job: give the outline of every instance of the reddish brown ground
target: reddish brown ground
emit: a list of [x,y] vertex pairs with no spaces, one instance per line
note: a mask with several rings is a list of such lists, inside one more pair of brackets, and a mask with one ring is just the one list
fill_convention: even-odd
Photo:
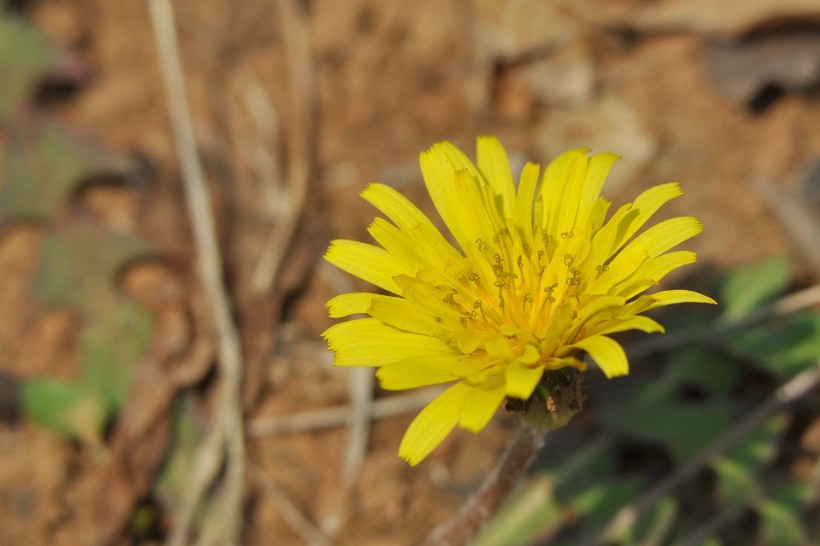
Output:
[[[717,90],[703,61],[707,41],[715,36],[686,20],[669,28],[640,30],[633,36],[567,10],[519,0],[502,9],[489,2],[387,1],[310,1],[309,29],[319,100],[317,159],[302,225],[285,260],[276,293],[253,295],[248,282],[276,218],[270,195],[282,187],[262,153],[287,164],[287,149],[304,97],[294,99],[280,12],[275,1],[179,0],[176,5],[186,80],[200,148],[216,203],[216,214],[249,365],[248,419],[346,404],[348,370],[333,369],[317,335],[330,324],[322,304],[345,283],[359,283],[317,266],[330,238],[363,236],[373,210],[356,196],[370,180],[384,180],[418,200],[425,196],[415,162],[418,153],[437,140],[448,139],[470,150],[476,134],[495,133],[518,157],[540,159],[581,142],[623,153],[625,176],[615,180],[609,194],[619,203],[654,183],[677,179],[687,195],[669,206],[668,215],[697,213],[706,232],[692,243],[702,262],[719,269],[790,250],[788,239],[749,183],[758,178],[790,189],[820,150],[820,102],[799,94],[787,95],[759,114]],[[163,271],[146,268],[132,272],[128,290],[165,319],[155,335],[189,356],[188,366],[209,362],[210,348],[191,349],[198,337],[187,330],[202,320],[202,298],[193,282],[193,252],[178,179],[178,166],[145,2],[57,0],[37,3],[28,11],[41,29],[64,47],[77,49],[93,70],[93,79],[69,99],[50,105],[50,114],[119,153],[141,155],[150,166],[146,187],[90,190],[82,206],[107,225],[139,234],[158,246],[168,262]],[[479,437],[457,432],[424,464],[412,470],[396,457],[398,443],[413,414],[376,421],[360,480],[349,494],[340,489],[340,474],[347,436],[344,428],[249,439],[249,455],[311,520],[322,526],[344,513],[338,545],[414,544],[452,513],[493,463],[510,423],[500,416]],[[100,498],[108,493],[108,454],[100,447],[71,445],[26,422],[0,427],[0,544],[88,544],[99,526]],[[0,370],[22,377],[76,374],[76,316],[38,308],[26,294],[42,233],[37,228],[14,228],[0,237]],[[265,495],[251,485],[246,535],[252,544],[296,544],[300,541]],[[258,129],[248,112],[253,106],[276,111],[282,134]],[[516,58],[530,51],[547,51],[527,63],[496,71],[495,60]],[[625,8],[650,10],[662,2],[619,1]],[[260,90],[261,106],[246,97]]]

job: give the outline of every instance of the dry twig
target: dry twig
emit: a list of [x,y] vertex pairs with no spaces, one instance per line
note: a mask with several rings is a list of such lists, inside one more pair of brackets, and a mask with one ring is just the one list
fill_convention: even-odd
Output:
[[293,529],[300,535],[307,544],[314,546],[329,546],[330,542],[320,529],[307,519],[272,480],[255,464],[248,462],[247,467],[248,475],[273,503],[282,517],[288,524]]
[[774,214],[785,232],[793,242],[811,266],[816,278],[820,277],[820,222],[813,211],[809,211],[801,200],[791,196],[771,184],[758,179],[751,184],[752,189],[760,196]]
[[[351,406],[341,406],[296,414],[268,417],[260,417],[253,420],[248,424],[247,431],[249,437],[257,437],[278,434],[296,433],[340,426],[349,423],[354,410]],[[418,410],[426,405],[443,392],[442,388],[429,388],[377,400],[370,405],[369,419],[379,419]]]
[[522,420],[515,435],[505,449],[495,467],[476,493],[459,511],[452,519],[434,531],[424,542],[424,546],[459,546],[465,544],[475,536],[497,510],[523,475],[537,451],[543,443],[545,435],[537,431],[528,423]]
[[216,236],[210,200],[198,154],[186,93],[177,40],[173,7],[170,0],[150,0],[149,5],[153,30],[167,96],[175,143],[181,164],[183,186],[197,251],[197,269],[214,321],[218,346],[221,391],[216,409],[216,420],[208,436],[200,445],[186,491],[180,517],[168,540],[170,545],[181,546],[188,543],[193,514],[219,470],[225,462],[225,476],[219,498],[212,503],[211,533],[203,533],[202,541],[238,544],[241,532],[242,484],[245,453],[240,401],[243,364],[238,332],[231,315],[231,305],[222,274],[222,260]]
[[311,50],[310,35],[307,18],[298,0],[279,0],[277,4],[280,16],[292,88],[291,95],[293,118],[287,132],[289,205],[271,233],[266,248],[253,273],[250,283],[252,291],[259,293],[267,292],[273,287],[285,253],[294,235],[307,199],[308,191],[315,169],[316,132],[318,114],[318,96],[315,71]]

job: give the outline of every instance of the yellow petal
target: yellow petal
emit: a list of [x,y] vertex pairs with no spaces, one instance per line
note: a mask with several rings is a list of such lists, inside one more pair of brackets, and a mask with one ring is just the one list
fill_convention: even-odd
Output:
[[458,380],[462,378],[452,373],[453,367],[459,363],[459,358],[454,356],[443,356],[433,357],[428,356],[424,357],[411,357],[379,367],[376,375],[380,382],[381,387],[387,390],[402,390]]
[[604,223],[608,211],[612,203],[602,197],[596,200],[588,216],[588,223],[586,227],[590,228],[589,232],[594,235],[600,230]]
[[449,303],[446,298],[452,292],[443,287],[434,285],[418,278],[404,275],[395,278],[396,283],[401,287],[402,292],[402,296],[419,308],[423,309],[430,314],[440,317],[445,322],[451,324],[458,324],[461,315],[454,306]]
[[509,396],[525,400],[529,398],[543,376],[544,368],[541,366],[527,366],[517,363],[513,363],[506,367],[505,373],[506,391]]
[[594,235],[590,252],[587,257],[586,262],[587,268],[593,270],[602,266],[622,244],[617,241],[622,241],[625,234],[631,225],[639,215],[639,210],[632,209],[630,205],[624,205],[617,210],[614,214]]
[[455,173],[454,187],[459,199],[458,206],[453,208],[454,212],[462,215],[464,224],[472,236],[472,241],[479,237],[485,241],[491,241],[497,232],[492,214],[498,215],[483,198],[482,193],[473,174],[464,168]]
[[417,245],[421,247],[421,252],[436,254],[438,262],[444,262],[449,259],[455,259],[459,257],[458,253],[447,241],[426,215],[421,212],[414,204],[394,189],[386,185],[374,183],[369,185],[362,193],[362,197],[379,209],[403,232],[412,233]]
[[384,297],[373,300],[366,313],[389,325],[402,330],[432,336],[437,336],[452,330],[459,323],[448,322],[446,325],[441,317],[437,317],[424,308],[414,304],[406,299],[393,297]]
[[625,298],[618,296],[603,296],[595,299],[581,308],[572,328],[567,333],[565,339],[569,341],[573,341],[582,328],[586,326],[588,322],[597,320],[601,317],[597,316],[608,310],[610,316],[616,312],[621,310],[626,301]]
[[640,330],[646,333],[655,333],[657,332],[664,333],[664,327],[654,320],[645,316],[639,315],[624,319],[603,322],[585,331],[585,334],[590,336],[595,335],[602,335],[635,329]]
[[380,366],[406,358],[413,357],[459,355],[445,343],[434,337],[405,332],[385,324],[375,318],[366,318],[339,323],[326,330],[322,335],[328,342],[330,348],[335,354],[334,364],[338,366]]
[[376,217],[368,228],[368,232],[385,250],[408,270],[414,274],[424,266],[443,267],[443,263],[430,262],[431,257],[435,259],[435,255],[419,253],[419,244],[410,237],[407,232],[403,232],[383,218]]
[[573,344],[560,352],[559,356],[568,354],[573,349],[578,349],[586,351],[608,378],[628,374],[629,370],[628,362],[625,354],[621,346],[616,342],[610,338],[600,335],[587,338]]
[[646,261],[628,278],[617,285],[619,295],[629,299],[650,287],[657,284],[672,271],[681,267],[697,261],[697,255],[690,251],[675,251],[655,257]]
[[441,263],[449,264],[463,259],[463,257],[444,237],[438,229],[433,226],[428,226],[423,224],[419,224],[410,231],[412,238],[419,247],[419,252],[431,255],[431,260]]
[[641,297],[639,300],[646,298],[645,310],[653,309],[658,307],[683,303],[695,303],[718,304],[715,300],[705,295],[689,290],[667,290]]
[[574,312],[572,306],[568,303],[561,303],[556,306],[549,320],[549,325],[546,331],[543,335],[543,339],[541,343],[542,351],[545,355],[549,355],[555,351],[561,339],[569,330],[572,324]]
[[356,241],[346,240],[333,240],[324,257],[328,262],[353,275],[393,293],[397,294],[401,291],[392,278],[402,274],[410,274],[411,272],[385,250],[376,246]]
[[615,162],[621,157],[611,153],[598,153],[589,158],[589,162],[585,179],[579,203],[578,216],[578,221],[581,222],[589,216],[594,206],[600,195],[601,190],[606,179]]
[[665,204],[671,200],[682,195],[682,191],[677,183],[666,183],[649,188],[637,197],[633,203],[633,208],[639,210],[639,214],[636,220],[624,234],[623,241],[627,241]]
[[399,448],[399,456],[413,466],[417,465],[421,461],[440,444],[460,420],[463,405],[466,398],[470,392],[471,388],[462,382],[451,387],[426,406],[415,418],[405,433]]
[[[620,254],[630,255],[630,246],[646,250],[650,258],[654,258],[694,236],[702,232],[702,224],[697,218],[685,216],[668,219],[653,226],[638,236]],[[624,260],[629,259],[624,256]]]
[[479,176],[479,171],[473,163],[458,147],[447,141],[443,141],[436,144],[434,144],[432,148],[439,152],[448,160],[455,170],[466,170],[475,176]]
[[463,404],[458,425],[462,428],[474,433],[480,432],[486,425],[496,412],[499,406],[505,397],[504,381],[501,374],[497,374],[480,385],[473,386],[467,395]]
[[495,137],[478,137],[477,142],[477,156],[478,170],[483,174],[485,179],[490,186],[500,202],[495,203],[497,212],[504,218],[512,218],[515,204],[515,189],[509,159],[503,147]]
[[589,148],[579,148],[560,155],[548,165],[545,171],[542,183],[541,191],[544,201],[544,216],[542,224],[545,232],[555,237],[572,230],[577,213],[588,165],[588,156]]
[[409,231],[418,225],[426,225],[433,228],[432,221],[409,200],[396,190],[383,184],[374,183],[367,186],[360,195],[366,200],[382,212],[403,231]]
[[458,243],[464,248],[465,243],[474,239],[475,235],[470,232],[471,219],[469,214],[463,209],[460,198],[455,189],[455,177],[457,169],[443,151],[444,143],[439,143],[420,155],[420,164],[424,181],[430,196],[439,214]]
[[539,165],[532,163],[527,163],[522,171],[517,191],[514,214],[514,221],[521,231],[523,237],[526,242],[531,243],[533,226],[534,200],[538,183],[538,178],[540,169]]
[[639,267],[650,259],[658,256],[664,252],[698,234],[702,231],[702,226],[699,220],[693,217],[677,217],[662,222],[648,229],[637,237],[614,257],[604,273],[590,285],[590,289],[597,293],[605,293],[618,283],[633,274]]
[[353,293],[343,294],[336,296],[327,302],[327,306],[330,318],[339,318],[349,316],[355,314],[362,314],[367,312],[374,298],[379,296],[375,294],[362,292],[355,292]]

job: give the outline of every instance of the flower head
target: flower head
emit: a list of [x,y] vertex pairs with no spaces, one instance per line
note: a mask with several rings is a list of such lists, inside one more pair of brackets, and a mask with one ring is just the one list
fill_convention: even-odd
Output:
[[604,152],[590,156],[586,147],[566,152],[548,165],[539,183],[539,166],[527,163],[516,188],[506,153],[496,138],[480,137],[477,146],[477,167],[454,145],[442,141],[420,155],[424,181],[435,206],[458,246],[452,244],[415,205],[389,186],[371,183],[361,195],[388,218],[376,218],[368,230],[379,246],[348,240],[333,240],[324,258],[338,267],[373,284],[391,294],[353,293],[340,295],[327,302],[330,316],[336,318],[362,313],[370,316],[333,325],[324,334],[339,366],[376,366],[382,388],[398,390],[443,383],[456,382],[421,411],[403,437],[398,454],[413,466],[429,454],[456,425],[473,432],[482,430],[505,398],[528,400],[549,371],[563,368],[586,369],[582,354],[588,354],[608,378],[629,373],[625,351],[608,335],[630,329],[662,333],[662,325],[641,314],[656,307],[685,302],[715,303],[712,299],[693,291],[671,290],[641,295],[673,270],[697,260],[693,251],[668,251],[701,231],[701,223],[693,217],[675,217],[638,232],[661,206],[682,193],[676,183],[654,186],[604,220],[611,204],[599,195],[603,184],[618,156]]

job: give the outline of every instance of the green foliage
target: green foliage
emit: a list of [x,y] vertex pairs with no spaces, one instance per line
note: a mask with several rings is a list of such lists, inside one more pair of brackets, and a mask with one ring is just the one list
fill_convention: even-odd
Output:
[[56,51],[37,29],[23,20],[0,11],[0,83],[0,120],[4,119],[30,94],[36,81],[56,60]]
[[802,546],[807,544],[806,534],[800,521],[796,514],[798,508],[806,503],[805,487],[797,484],[790,484],[780,492],[780,494],[759,503],[757,509],[766,543],[781,546]]
[[171,508],[184,506],[186,490],[190,476],[190,470],[201,442],[205,434],[196,416],[195,408],[192,396],[184,394],[175,406],[173,411],[172,430],[170,436],[172,442],[168,450],[168,455],[155,481],[154,490],[162,505]]
[[45,306],[71,309],[83,320],[79,341],[81,371],[79,376],[70,380],[39,379],[27,382],[23,385],[23,410],[31,418],[69,438],[96,441],[101,437],[106,421],[125,401],[137,365],[149,342],[152,326],[151,317],[141,308],[117,292],[114,279],[124,265],[149,251],[148,246],[138,238],[114,235],[87,219],[66,221],[63,212],[66,202],[83,180],[93,174],[121,172],[130,167],[129,163],[37,114],[23,119],[13,115],[26,101],[37,81],[56,62],[56,50],[31,24],[0,12],[0,117],[6,138],[5,155],[0,161],[4,171],[0,174],[0,222],[24,219],[40,221],[50,227],[32,287],[33,296]]
[[3,184],[0,190],[0,220],[22,217],[47,220],[53,217],[83,178],[95,172],[115,172],[127,169],[129,164],[52,122],[43,121],[10,128],[6,156],[4,160]]
[[685,462],[718,437],[727,429],[733,417],[737,412],[737,407],[731,403],[722,401],[718,403],[705,404],[673,403],[656,404],[651,407],[629,407],[621,409],[615,409],[605,417],[607,422],[636,436],[664,445],[679,463]]
[[820,358],[820,313],[810,312],[784,318],[778,321],[744,329],[733,329],[722,336],[725,342],[748,356],[751,361],[763,369],[783,378],[790,377],[811,366]]
[[502,511],[488,527],[475,543],[475,546],[492,546],[503,544],[511,546],[527,545],[532,543],[539,531],[545,528],[555,528],[563,519],[563,509],[554,497],[553,492],[553,481],[549,476],[540,475],[519,487],[513,494]]
[[102,429],[109,411],[106,403],[93,391],[88,389],[81,384],[54,379],[40,379],[24,382],[21,395],[24,412],[31,418],[68,439],[89,441],[95,443],[100,442]]
[[735,319],[744,315],[780,294],[787,287],[790,277],[790,269],[788,261],[785,257],[776,257],[735,270],[726,276],[722,284],[720,303],[723,310],[723,318],[728,319]]
[[[78,395],[85,394],[94,399],[102,409],[102,418],[91,423],[101,431],[105,419],[125,402],[136,367],[150,340],[152,325],[151,317],[146,311],[117,292],[114,282],[118,267],[148,252],[147,246],[137,239],[111,234],[88,221],[82,221],[50,236],[44,243],[40,262],[32,287],[33,295],[45,305],[51,307],[66,307],[77,311],[83,319],[83,328],[80,338],[81,360],[81,376],[65,388],[73,387]],[[65,429],[72,427],[84,427],[74,419],[62,423],[60,414],[69,410],[74,401],[57,397],[44,402],[30,417],[50,427],[59,422],[58,431],[74,436],[86,436],[87,431]],[[35,389],[32,396],[40,392]]]

